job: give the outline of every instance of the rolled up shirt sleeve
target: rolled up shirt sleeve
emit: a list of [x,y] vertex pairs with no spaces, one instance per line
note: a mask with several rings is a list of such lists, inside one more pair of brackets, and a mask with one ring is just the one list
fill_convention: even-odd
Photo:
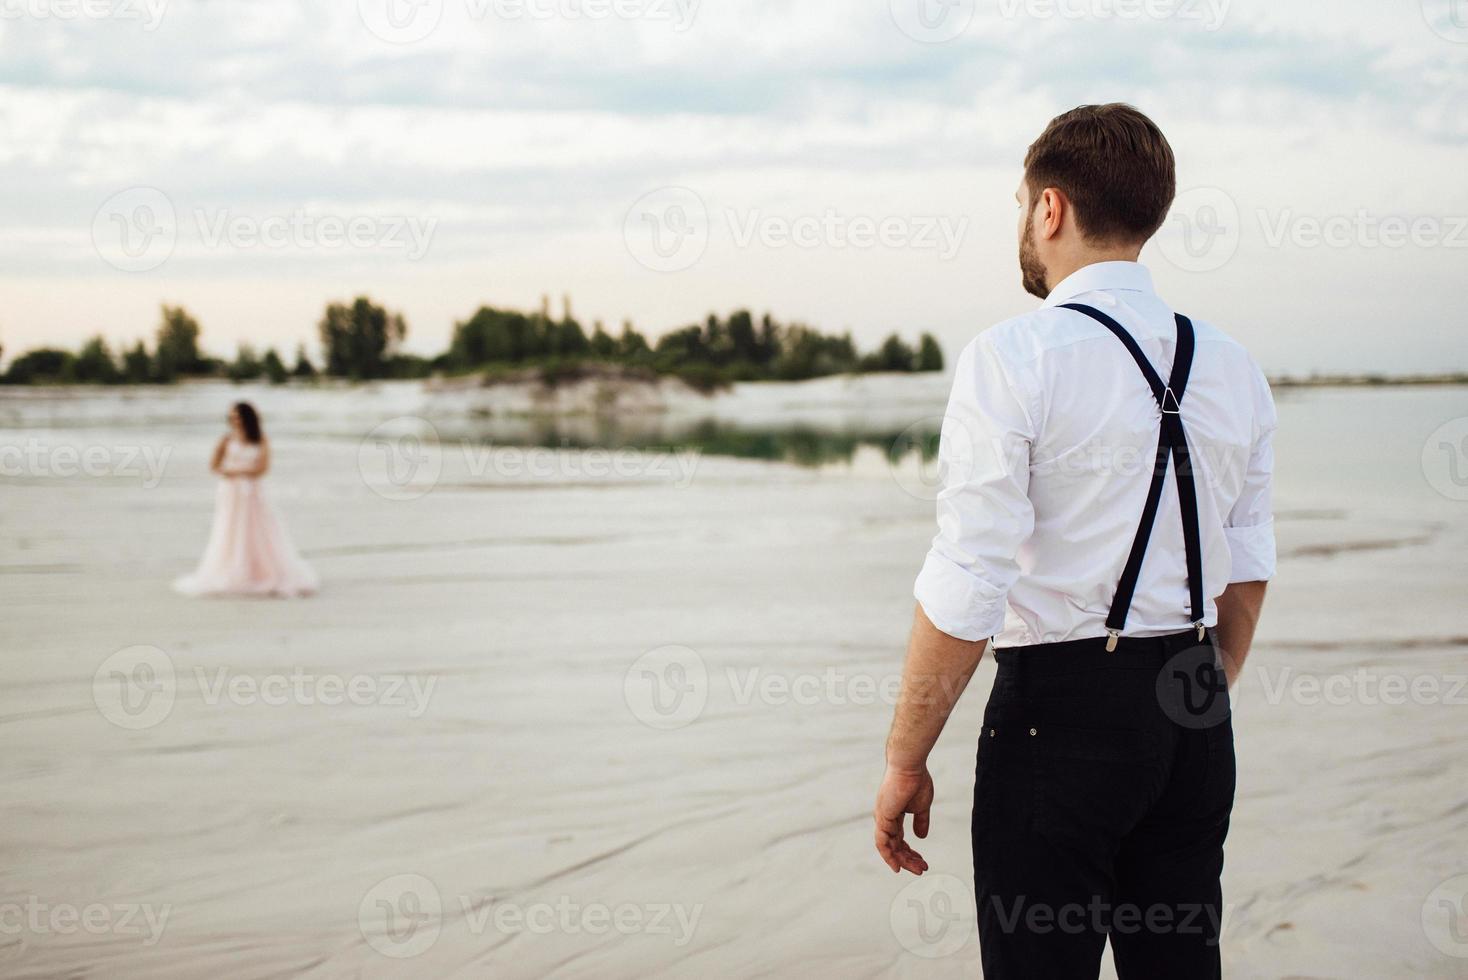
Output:
[[1241,491],[1225,522],[1224,532],[1231,554],[1230,582],[1266,581],[1274,577],[1276,569],[1276,547],[1272,506],[1272,490],[1274,463],[1273,438],[1277,425],[1277,415],[1267,381],[1256,366],[1256,432]]
[[1008,593],[1019,576],[1018,550],[1033,529],[1034,513],[1028,495],[1030,452],[1036,434],[1034,422],[1038,409],[1014,365],[1006,366],[983,335],[967,346],[959,358],[954,383],[941,431],[939,454],[939,488],[936,501],[938,530],[914,586],[914,595],[930,621],[942,632],[964,640],[988,639],[1002,630]]

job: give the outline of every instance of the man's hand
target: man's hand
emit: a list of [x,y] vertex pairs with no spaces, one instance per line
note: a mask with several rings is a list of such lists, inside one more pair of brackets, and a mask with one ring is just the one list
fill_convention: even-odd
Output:
[[936,629],[919,604],[915,610],[899,696],[886,748],[887,768],[874,810],[876,849],[894,873],[904,869],[918,876],[929,868],[925,860],[907,844],[904,835],[905,815],[914,814],[913,829],[918,839],[927,837],[934,787],[925,762],[948,717],[983,655],[987,642],[959,640]]
[[880,787],[874,811],[876,849],[895,874],[904,869],[916,875],[922,875],[928,868],[928,863],[904,839],[905,814],[913,813],[913,830],[918,839],[926,838],[930,822],[930,811],[934,796],[934,784],[926,768],[916,771],[897,770],[889,766]]
[[1241,673],[1252,643],[1264,600],[1267,583],[1262,581],[1231,583],[1217,599],[1218,621],[1214,631],[1228,686],[1232,688]]

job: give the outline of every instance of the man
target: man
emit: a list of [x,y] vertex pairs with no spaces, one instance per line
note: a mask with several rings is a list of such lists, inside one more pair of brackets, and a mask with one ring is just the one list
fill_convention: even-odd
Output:
[[998,669],[979,740],[972,833],[981,953],[986,977],[1095,978],[1109,938],[1118,976],[1199,979],[1220,975],[1222,849],[1234,795],[1234,750],[1227,691],[1248,653],[1275,558],[1270,495],[1275,414],[1266,379],[1243,348],[1214,327],[1173,313],[1156,294],[1138,253],[1163,222],[1175,194],[1175,157],[1157,125],[1130,105],[1081,106],[1054,119],[1028,151],[1019,190],[1020,264],[1025,289],[1044,301],[1039,310],[998,324],[969,344],[960,357],[942,436],[938,531],[915,585],[916,609],[875,817],[877,850],[892,870],[922,874],[929,866],[905,839],[906,813],[918,838],[926,837],[935,790],[925,762],[948,716],[992,638]]

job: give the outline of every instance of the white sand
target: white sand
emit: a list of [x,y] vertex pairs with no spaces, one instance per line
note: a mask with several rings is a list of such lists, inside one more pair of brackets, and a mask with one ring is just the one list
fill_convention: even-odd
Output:
[[[356,439],[316,439],[281,425],[272,489],[290,527],[327,582],[320,598],[297,602],[184,600],[166,589],[202,548],[211,502],[208,425],[110,426],[103,402],[89,424],[68,429],[0,430],[0,446],[34,448],[54,471],[57,445],[106,446],[115,471],[125,450],[171,451],[161,484],[126,472],[90,477],[6,469],[0,527],[4,654],[0,686],[0,976],[307,977],[976,976],[978,949],[965,896],[974,733],[993,673],[986,663],[935,754],[936,822],[924,852],[962,919],[922,938],[905,887],[872,853],[869,814],[889,711],[879,688],[895,678],[910,609],[909,587],[932,529],[931,505],[904,492],[874,452],[844,470],[703,457],[686,487],[656,458],[613,478],[587,472],[586,457],[563,453],[547,476],[513,475],[513,449],[486,460],[448,448],[437,488],[416,500],[386,500],[362,482]],[[1397,468],[1390,488],[1331,492],[1335,472],[1369,466],[1337,454],[1327,467],[1282,464],[1281,573],[1237,703],[1240,785],[1226,873],[1225,965],[1229,977],[1468,977],[1468,962],[1433,947],[1421,921],[1435,887],[1468,869],[1468,690],[1450,688],[1464,673],[1464,504],[1445,501],[1410,473],[1427,433],[1465,399],[1460,390],[1401,414],[1416,421],[1346,428],[1369,465]],[[644,725],[647,650],[686,646],[708,672],[703,711],[674,731]],[[116,726],[122,688],[92,686],[100,665],[133,667],[135,644],[164,651],[177,680],[157,675],[168,715],[137,731]],[[296,671],[386,703],[327,705],[288,690],[280,705],[213,689],[220,678],[249,685]],[[1436,698],[1384,704],[1356,669],[1441,683]],[[1281,410],[1303,433],[1330,426],[1335,411],[1325,395]],[[359,434],[401,409],[362,398],[340,416]],[[1336,693],[1314,704],[1298,678],[1338,678]],[[399,914],[392,934],[378,900],[421,919]],[[1281,453],[1303,453],[1302,436],[1282,439]]]

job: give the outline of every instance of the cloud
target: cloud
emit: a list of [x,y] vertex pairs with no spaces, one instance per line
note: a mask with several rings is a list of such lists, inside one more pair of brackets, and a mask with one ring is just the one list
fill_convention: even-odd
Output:
[[[548,0],[534,8],[500,0],[443,0],[435,29],[412,43],[390,43],[372,32],[377,2],[110,0],[106,18],[59,20],[60,0],[0,0],[0,207],[10,217],[0,239],[6,282],[113,275],[97,255],[92,223],[102,202],[131,187],[159,188],[178,214],[178,247],[152,275],[159,287],[254,277],[330,282],[404,280],[409,306],[472,276],[475,263],[513,264],[527,288],[601,294],[609,319],[702,313],[719,287],[693,276],[659,280],[655,301],[617,239],[630,203],[660,185],[690,186],[714,209],[761,209],[783,215],[937,213],[971,218],[973,236],[991,236],[1007,263],[1011,216],[1003,209],[1024,148],[1052,113],[1080,102],[1126,98],[1154,114],[1178,145],[1185,183],[1225,186],[1245,210],[1468,211],[1454,159],[1468,140],[1467,49],[1434,33],[1412,3],[1392,12],[1365,0],[1334,3],[1327,14],[1259,3],[1222,3],[1217,24],[1176,15],[1137,20],[1107,14],[1109,0],[989,0],[950,42],[922,44],[903,32],[887,3],[746,1],[675,5],[672,0]],[[820,323],[822,306],[858,331],[886,329],[899,314],[960,336],[1011,301],[981,300],[969,315],[934,294],[943,278],[899,256],[914,285],[895,284],[890,310],[833,303],[827,284],[850,276],[852,255],[801,255],[804,288],[773,279],[792,264],[720,251],[709,251],[755,306],[772,294]],[[225,221],[360,219],[434,222],[433,248],[407,271],[396,253],[211,244],[198,230]],[[22,309],[9,315],[7,332],[81,334],[97,321],[96,310],[42,314]],[[1425,280],[1452,254],[1420,256]],[[1363,269],[1369,255],[1331,255]],[[532,254],[562,268],[521,265]],[[244,330],[243,318],[210,329]]]

